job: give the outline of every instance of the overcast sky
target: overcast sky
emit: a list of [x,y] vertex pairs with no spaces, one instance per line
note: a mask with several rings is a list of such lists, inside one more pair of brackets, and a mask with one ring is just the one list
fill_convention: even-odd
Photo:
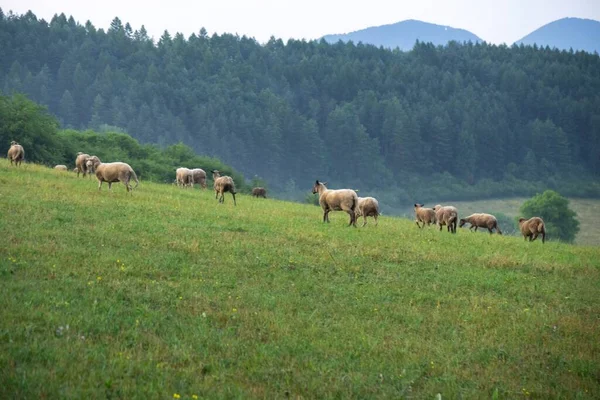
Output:
[[280,0],[172,0],[168,1],[150,0],[102,0],[98,1],[80,0],[3,0],[0,5],[5,13],[11,10],[20,15],[31,9],[38,18],[50,20],[54,14],[63,12],[83,25],[89,19],[96,28],[107,28],[114,17],[118,16],[124,24],[128,21],[134,30],[144,24],[150,36],[158,39],[164,30],[168,30],[172,35],[181,31],[186,37],[204,27],[210,34],[226,32],[253,37],[263,44],[272,36],[286,40],[290,38],[316,39],[326,34],[345,33],[370,27],[412,19],[469,30],[484,40],[496,44],[505,43],[510,44],[543,25],[563,17],[576,17],[600,20],[600,0],[388,0],[298,0],[294,1]]

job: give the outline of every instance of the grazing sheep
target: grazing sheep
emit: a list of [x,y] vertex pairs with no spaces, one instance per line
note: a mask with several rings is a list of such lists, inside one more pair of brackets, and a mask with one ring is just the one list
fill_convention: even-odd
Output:
[[466,223],[470,223],[469,231],[475,228],[474,230],[477,231],[478,227],[487,228],[490,234],[492,234],[494,228],[499,235],[503,234],[502,233],[498,225],[496,217],[490,214],[482,213],[475,213],[467,217],[460,219],[459,227],[463,227]]
[[519,220],[519,226],[525,241],[529,237],[530,242],[535,240],[540,233],[542,236],[542,243],[545,243],[545,224],[541,217],[533,217],[528,220],[521,218]]
[[77,170],[77,177],[79,177],[79,174],[82,173],[84,178],[86,176],[87,172],[86,165],[86,161],[90,156],[89,154],[78,152],[77,155],[75,162]]
[[204,189],[206,189],[207,185],[206,184],[206,173],[203,169],[197,168],[191,170],[191,175],[190,180],[192,188],[193,188],[194,184],[198,183]]
[[54,168],[54,169],[62,171],[68,171],[68,170],[67,166],[63,165],[56,165]]
[[456,208],[452,206],[442,206],[438,204],[432,208],[435,212],[436,220],[439,226],[439,230],[441,231],[443,225],[447,225],[448,232],[456,233],[457,224],[458,220],[458,213]]
[[190,182],[192,181],[192,170],[182,167],[176,170],[176,178],[177,184],[179,187],[183,187],[190,186]]
[[361,216],[364,218],[363,227],[367,224],[367,217],[369,216],[374,217],[376,227],[378,223],[377,217],[380,215],[379,210],[379,206],[378,202],[375,198],[371,197],[367,197],[363,198],[358,196],[358,201],[357,206],[355,210],[355,217],[358,218]]
[[[418,227],[422,229],[426,223],[429,227],[432,224],[436,225],[436,216],[435,211],[431,208],[423,208],[424,204],[414,203],[414,207],[416,219],[415,221]],[[422,226],[418,223],[421,222]]]
[[7,156],[10,160],[11,164],[15,163],[15,165],[20,166],[25,156],[25,152],[23,147],[15,141],[12,141],[10,147],[8,151]]
[[330,211],[344,211],[348,213],[350,217],[350,221],[348,226],[352,225],[356,228],[356,216],[355,214],[358,203],[358,197],[355,191],[350,189],[328,190],[326,186],[326,182],[322,183],[317,180],[312,190],[312,194],[319,193],[319,203],[324,211],[323,218],[323,222],[330,222],[328,215]]
[[[102,182],[108,182],[110,192],[111,190],[112,183],[121,181],[126,187],[128,193],[139,185],[139,182],[136,174],[129,164],[121,162],[103,163],[96,161],[93,166],[97,178],[99,183],[98,186],[98,190],[101,190]],[[131,179],[135,180],[137,184],[133,188],[129,183]]]
[[234,205],[237,205],[235,196],[236,192],[234,182],[232,178],[228,176],[221,176],[219,170],[212,170],[213,177],[214,183],[214,188],[216,196],[215,198],[219,198],[219,203],[224,203],[224,193],[229,192],[232,194]]
[[262,187],[256,187],[252,189],[252,196],[257,197],[257,198],[260,197],[266,198],[266,189]]

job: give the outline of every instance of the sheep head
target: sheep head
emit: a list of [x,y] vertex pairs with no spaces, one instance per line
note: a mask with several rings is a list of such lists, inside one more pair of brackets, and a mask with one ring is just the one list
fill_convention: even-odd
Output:
[[459,223],[459,227],[463,227],[466,223],[467,221],[463,218],[464,219],[460,219]]

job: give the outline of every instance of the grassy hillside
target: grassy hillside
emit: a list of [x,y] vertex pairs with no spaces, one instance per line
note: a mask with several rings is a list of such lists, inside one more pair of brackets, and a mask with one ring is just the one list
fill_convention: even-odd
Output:
[[346,228],[347,216],[334,212],[331,225],[322,224],[319,207],[239,196],[236,208],[228,196],[224,205],[217,204],[211,191],[189,190],[143,182],[131,197],[121,184],[98,193],[95,182],[31,165],[13,169],[0,159],[0,302],[0,398],[402,398],[432,398],[439,392],[443,398],[594,398],[600,392],[600,296],[600,248],[536,242],[528,244],[517,238],[471,234],[461,230],[455,235],[430,229],[419,230],[412,221],[382,217],[378,227]]
[[[577,218],[580,223],[580,230],[576,238],[576,243],[587,245],[600,245],[600,200],[596,199],[585,199],[569,198],[569,204],[570,208],[577,213]],[[512,198],[508,199],[498,199],[474,201],[450,201],[445,203],[455,205],[460,211],[461,217],[477,212],[501,212],[511,217],[515,217],[519,216],[519,210],[521,206],[528,198]]]

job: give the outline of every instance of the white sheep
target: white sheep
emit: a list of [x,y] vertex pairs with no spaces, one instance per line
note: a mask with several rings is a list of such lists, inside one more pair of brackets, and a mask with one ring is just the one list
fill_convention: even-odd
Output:
[[357,206],[355,210],[355,217],[358,218],[362,216],[364,217],[363,228],[367,223],[367,217],[372,216],[375,221],[376,227],[378,223],[379,209],[379,205],[377,199],[371,197],[367,197],[363,198],[358,196],[358,202]]
[[348,189],[329,190],[326,186],[326,182],[322,183],[317,180],[312,189],[313,194],[319,193],[319,203],[323,210],[323,222],[330,223],[328,216],[329,212],[334,211],[344,211],[348,213],[350,217],[349,225],[356,227],[356,216],[355,214],[358,203],[358,196],[354,190]]
[[441,232],[443,225],[447,225],[448,232],[456,233],[456,231],[458,220],[458,213],[457,209],[453,206],[442,206],[438,204],[432,208],[436,214],[435,216]]

